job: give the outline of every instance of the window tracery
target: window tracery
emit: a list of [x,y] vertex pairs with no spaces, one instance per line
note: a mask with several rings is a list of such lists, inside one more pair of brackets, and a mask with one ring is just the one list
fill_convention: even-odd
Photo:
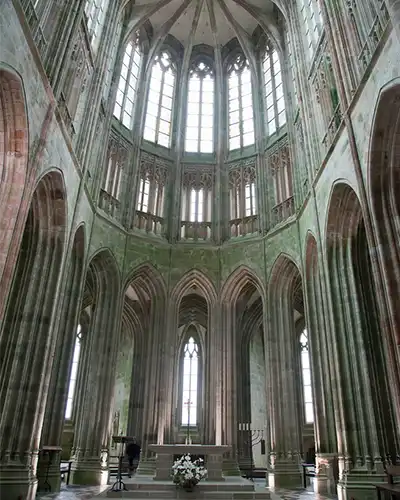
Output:
[[77,328],[76,338],[75,341],[73,355],[72,363],[69,381],[67,401],[65,413],[65,419],[71,419],[72,415],[75,393],[78,370],[80,357],[82,337],[82,329],[80,323]]
[[189,76],[186,129],[185,148],[185,152],[206,153],[212,153],[214,150],[214,75],[212,67],[203,60],[198,60],[192,67]]
[[213,167],[207,166],[192,166],[185,165],[184,170],[182,187],[181,224],[181,237],[187,239],[207,239],[211,237],[212,194],[213,184]]
[[143,153],[141,159],[140,172],[137,203],[137,211],[151,214],[162,219],[163,215],[164,193],[167,180],[167,166],[161,161],[157,161],[156,157]]
[[109,143],[107,154],[106,167],[100,194],[99,206],[110,215],[118,219],[121,214],[120,205],[121,207],[121,198],[124,172],[128,159],[128,145],[119,138],[117,137],[111,137]]
[[268,157],[268,161],[270,165],[274,186],[274,196],[275,204],[272,210],[273,216],[273,225],[285,220],[294,213],[293,187],[291,162],[289,146],[286,138],[284,141],[280,141],[272,151]]
[[267,47],[264,56],[263,64],[264,86],[264,90],[266,109],[266,124],[267,134],[271,136],[286,124],[286,116],[285,101],[280,60],[279,55],[275,48]]
[[117,91],[114,109],[114,115],[123,125],[129,129],[132,129],[133,125],[133,115],[136,96],[139,73],[141,61],[141,53],[137,42],[131,40],[127,44],[124,53]]
[[172,114],[176,74],[171,57],[167,52],[162,52],[155,60],[152,68],[145,121],[144,133],[143,137],[147,140],[166,147],[170,147]]
[[313,423],[314,421],[313,401],[312,392],[311,377],[310,360],[308,338],[308,334],[306,329],[304,329],[300,337],[301,366],[302,370],[302,374],[303,396],[304,400],[305,422],[308,423]]
[[229,174],[230,215],[231,236],[237,236],[252,233],[258,231],[257,218],[256,171],[254,158],[247,161],[232,165]]
[[85,12],[87,19],[87,27],[92,47],[95,50],[97,50],[100,41],[100,37],[104,24],[107,9],[109,0],[87,0],[85,7]]
[[228,67],[228,114],[229,128],[228,143],[230,151],[244,148],[255,143],[252,88],[251,71],[247,60],[242,53],[239,53]]

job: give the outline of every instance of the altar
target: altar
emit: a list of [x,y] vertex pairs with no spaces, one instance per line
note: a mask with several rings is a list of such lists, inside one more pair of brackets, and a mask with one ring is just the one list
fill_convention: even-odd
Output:
[[223,454],[230,451],[231,447],[227,445],[206,445],[192,444],[188,445],[182,444],[152,444],[148,446],[150,450],[156,453],[156,473],[154,479],[162,481],[171,480],[171,472],[175,457],[190,453],[191,455],[204,457],[205,465],[208,472],[206,481],[225,481],[222,474]]

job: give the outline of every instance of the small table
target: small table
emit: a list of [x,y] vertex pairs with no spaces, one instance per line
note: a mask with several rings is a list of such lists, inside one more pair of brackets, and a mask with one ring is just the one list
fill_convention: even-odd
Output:
[[60,453],[62,450],[62,448],[57,446],[43,446],[40,450],[43,456],[48,455],[47,467],[46,471],[46,475],[44,483],[44,492],[51,492],[51,486],[48,480],[49,471],[52,464],[53,458],[56,453]]
[[377,484],[375,485],[377,490],[377,496],[378,500],[382,500],[381,492],[385,492],[383,498],[385,498],[385,493],[390,493],[390,496],[391,500],[398,499],[400,499],[400,484],[380,483],[382,484]]

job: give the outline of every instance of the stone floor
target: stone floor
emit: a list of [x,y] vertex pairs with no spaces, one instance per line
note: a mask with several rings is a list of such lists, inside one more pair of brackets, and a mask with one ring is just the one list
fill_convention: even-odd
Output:
[[[38,495],[38,499],[43,500],[91,500],[99,494],[109,488],[109,486],[93,487],[69,486],[70,487],[63,486],[60,493],[49,494],[42,496]],[[327,500],[336,499],[336,496],[327,497],[316,494],[310,490],[301,489],[297,490],[275,489],[277,490],[271,490],[271,500]],[[257,485],[257,490],[263,486]]]

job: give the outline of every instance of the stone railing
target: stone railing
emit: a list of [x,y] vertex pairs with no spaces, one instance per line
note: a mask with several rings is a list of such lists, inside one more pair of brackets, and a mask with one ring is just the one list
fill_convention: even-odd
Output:
[[368,35],[364,43],[358,56],[358,59],[362,68],[365,71],[373,56],[375,52],[381,39],[390,18],[384,0],[379,0],[378,2],[377,13],[368,32]]
[[134,222],[134,227],[147,233],[152,233],[158,235],[162,235],[164,222],[163,218],[153,214],[145,212],[140,211],[136,211],[136,214]]
[[272,225],[273,227],[287,219],[295,213],[294,200],[293,196],[274,206],[272,210]]
[[341,113],[340,104],[338,104],[334,110],[331,118],[328,125],[327,130],[322,140],[322,143],[326,151],[330,147],[339,128],[342,121],[342,117]]
[[21,0],[21,6],[24,12],[26,20],[28,24],[30,29],[37,48],[40,54],[43,56],[47,48],[47,42],[43,33],[38,16],[33,3],[31,0]]
[[100,192],[99,207],[112,217],[118,220],[120,219],[120,201],[115,198],[104,190],[102,189]]
[[201,222],[185,221],[181,221],[181,240],[191,240],[195,241],[202,240],[211,240],[211,222]]
[[242,218],[233,219],[229,221],[230,227],[230,237],[232,238],[257,233],[259,232],[259,220],[258,215],[253,215]]

